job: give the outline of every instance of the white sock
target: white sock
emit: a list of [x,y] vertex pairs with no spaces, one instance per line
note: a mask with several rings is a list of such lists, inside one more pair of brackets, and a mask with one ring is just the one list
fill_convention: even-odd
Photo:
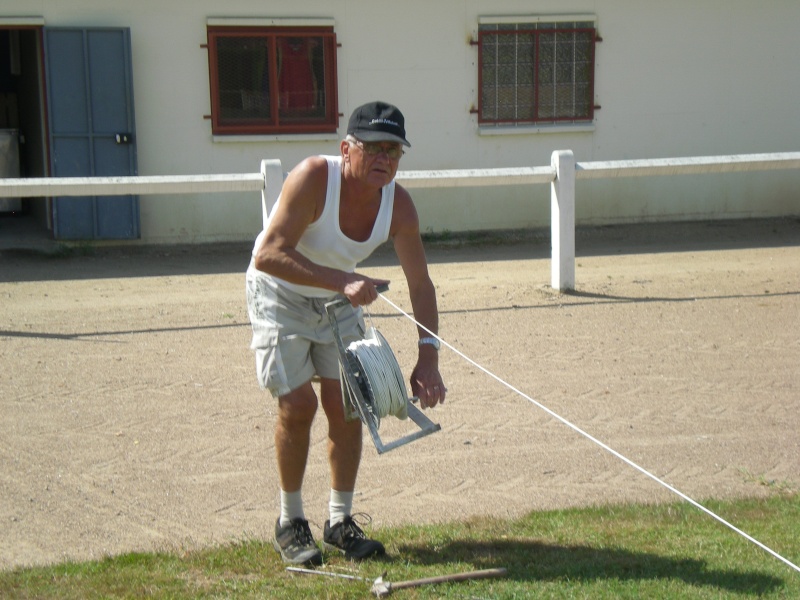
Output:
[[281,504],[281,508],[280,523],[282,527],[289,525],[290,521],[296,518],[305,519],[302,496],[302,489],[295,492],[285,492],[282,488],[280,492]]
[[344,492],[332,489],[331,490],[329,506],[330,522],[331,528],[344,520],[344,518],[351,515],[354,492]]

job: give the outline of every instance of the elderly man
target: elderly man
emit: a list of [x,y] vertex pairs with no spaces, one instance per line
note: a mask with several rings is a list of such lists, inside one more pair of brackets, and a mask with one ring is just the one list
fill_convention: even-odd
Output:
[[[320,379],[320,400],[328,422],[328,458],[331,476],[329,519],[324,525],[323,548],[357,560],[385,553],[382,543],[368,538],[352,517],[352,502],[362,449],[361,421],[345,421],[339,373],[338,354],[324,305],[338,295],[350,300],[339,309],[337,321],[344,344],[363,336],[364,326],[360,307],[377,300],[376,286],[387,282],[356,273],[356,265],[391,237],[407,283],[415,319],[429,330],[437,333],[438,317],[435,289],[429,275],[416,209],[408,192],[394,181],[407,142],[403,115],[394,105],[373,101],[354,110],[338,156],[314,156],[303,160],[288,176],[264,231],[258,236],[245,280],[259,383],[277,398],[278,414],[275,429],[275,445],[281,492],[281,513],[276,523],[273,544],[285,562],[296,564],[321,564],[322,558],[303,511],[302,487],[309,450],[309,435],[319,401],[310,380],[316,374]],[[418,359],[411,376],[411,387],[424,409],[444,402],[446,390],[438,368],[438,340],[419,327]]]

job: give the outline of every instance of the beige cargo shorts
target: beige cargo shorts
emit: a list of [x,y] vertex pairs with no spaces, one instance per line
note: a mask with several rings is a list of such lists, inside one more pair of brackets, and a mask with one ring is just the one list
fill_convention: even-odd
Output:
[[[339,379],[339,355],[325,304],[335,298],[311,298],[298,294],[282,285],[274,278],[258,270],[251,265],[246,272],[246,295],[248,311],[253,333],[251,347],[255,352],[256,372],[260,388],[269,390],[276,398],[285,395],[303,385],[315,375],[324,378]],[[345,347],[354,340],[363,338],[365,328],[361,309],[353,307],[348,303],[337,308],[335,313],[340,334]]]

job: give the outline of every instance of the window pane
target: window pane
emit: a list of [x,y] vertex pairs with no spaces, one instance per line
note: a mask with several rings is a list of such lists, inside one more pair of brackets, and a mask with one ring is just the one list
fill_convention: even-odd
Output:
[[324,117],[326,113],[324,89],[325,89],[325,46],[323,37],[301,36],[282,36],[277,38],[278,66],[278,80],[280,115],[282,121],[305,120],[316,117]]
[[576,116],[580,117],[587,118],[592,108],[593,99],[591,93],[591,86],[588,84],[580,84],[575,86],[575,103]]
[[497,114],[499,119],[507,120],[514,119],[516,115],[515,106],[516,89],[512,86],[504,86],[499,88],[498,89],[498,101]]
[[539,63],[552,63],[555,59],[555,43],[551,35],[541,35],[539,38]]
[[535,88],[532,84],[527,86],[522,86],[517,88],[517,98],[516,103],[517,109],[516,120],[527,121],[534,119],[535,114],[534,108],[535,106]]
[[219,118],[221,123],[246,119],[270,119],[269,91],[268,52],[264,37],[224,37],[217,40],[218,87],[219,91]]
[[575,116],[574,89],[572,85],[568,85],[560,84],[555,87],[555,100],[554,115],[561,117],[568,117]]
[[482,91],[480,116],[483,121],[505,121],[528,120],[532,119],[535,94],[534,80],[535,66],[534,56],[535,48],[535,39],[533,34],[524,32],[504,34],[487,34],[482,37],[481,56]]
[[570,62],[560,62],[556,64],[556,83],[572,83],[574,79],[574,65]]
[[532,63],[527,62],[525,63],[518,63],[516,70],[516,80],[518,85],[523,86],[532,86],[534,82],[533,79],[534,68]]
[[560,31],[555,34],[556,38],[556,44],[567,44],[572,45],[574,37],[574,33],[570,31]]
[[591,40],[588,38],[588,33],[587,36],[581,36],[576,39],[575,52],[575,61],[588,62],[591,58]]
[[493,37],[491,42],[487,42],[485,46],[482,49],[482,59],[484,66],[494,64],[497,59],[497,47],[494,41]]

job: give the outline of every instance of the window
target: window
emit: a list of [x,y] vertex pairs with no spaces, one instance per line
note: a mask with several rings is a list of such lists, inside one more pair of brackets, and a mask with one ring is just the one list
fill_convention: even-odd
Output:
[[208,42],[211,88],[211,119],[213,134],[261,134],[336,133],[338,122],[336,75],[336,40],[332,27],[224,27],[208,26]]
[[479,96],[478,119],[480,124],[536,124],[592,121],[594,115],[594,51],[597,38],[593,17],[571,17],[567,20],[552,17],[528,18],[486,18],[481,18],[478,33],[479,69]]

